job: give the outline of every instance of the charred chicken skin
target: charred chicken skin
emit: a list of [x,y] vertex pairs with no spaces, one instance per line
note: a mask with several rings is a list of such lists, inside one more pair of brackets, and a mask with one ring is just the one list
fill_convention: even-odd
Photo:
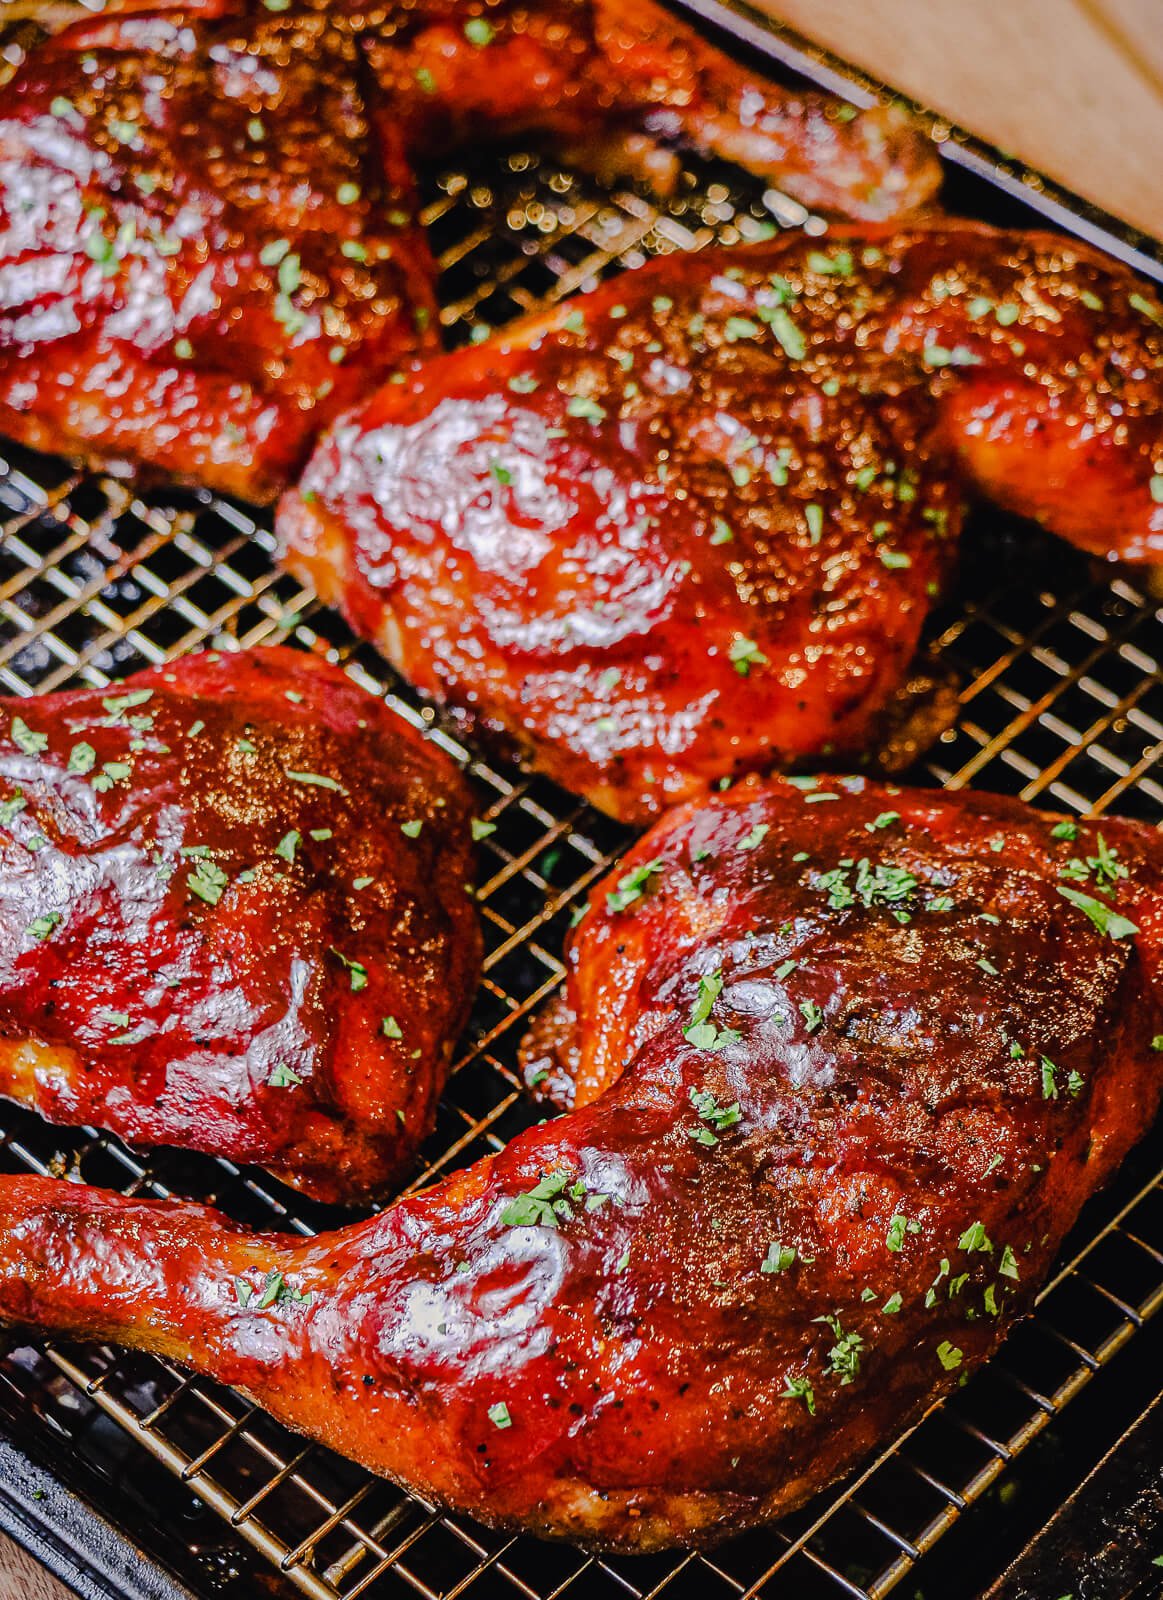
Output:
[[648,4],[629,7],[565,0],[527,6],[389,5],[364,13],[347,4],[268,7],[229,0],[130,2],[69,27],[34,50],[5,88],[0,123],[0,430],[37,447],[141,464],[259,501],[272,499],[297,470],[321,427],[398,367],[436,350],[433,264],[417,220],[411,163],[456,140],[535,131],[591,145],[594,164],[640,162],[666,183],[645,132],[625,143],[631,125],[682,135],[731,154],[810,200],[861,216],[893,215],[923,201],[935,186],[936,162],[923,139],[886,110],[837,121],[837,104],[760,85]]
[[0,1092],[61,1124],[96,1124],[140,1144],[174,1144],[264,1166],[316,1198],[343,1202],[380,1193],[402,1176],[430,1127],[454,1040],[465,1019],[479,969],[480,938],[471,896],[470,796],[451,762],[337,669],[297,652],[270,649],[228,656],[202,655],[141,673],[114,689],[86,689],[0,704]]
[[[733,773],[858,755],[876,745],[913,660],[924,618],[952,563],[966,493],[985,494],[1097,554],[1141,561],[1163,558],[1163,311],[1151,293],[1111,262],[1066,239],[955,224],[670,256],[507,330],[488,343],[441,357],[334,426],[280,512],[287,558],[418,686],[527,753],[552,778],[635,823]],[[907,760],[942,721],[924,714],[901,744]]]
[[142,1202],[37,1178],[0,1179],[0,1313],[11,1322],[139,1345],[241,1387],[278,1417],[435,1501],[492,1522],[622,1551],[706,1543],[794,1508],[977,1368],[1029,1303],[1074,1218],[1156,1113],[1163,1079],[1151,1040],[1163,1030],[1163,851],[1157,832],[1128,822],[1067,823],[1004,799],[879,788],[860,779],[808,787],[750,780],[716,799],[674,810],[595,891],[570,945],[568,993],[528,1045],[528,1070],[574,1109],[515,1138],[504,1151],[358,1225],[312,1240],[247,1235],[198,1205]]

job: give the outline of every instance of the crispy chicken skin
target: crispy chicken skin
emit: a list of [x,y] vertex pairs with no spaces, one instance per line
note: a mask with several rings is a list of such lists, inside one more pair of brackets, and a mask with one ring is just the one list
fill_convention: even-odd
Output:
[[1163,557],[1163,313],[1156,298],[1124,270],[1070,240],[961,223],[775,241],[743,250],[671,255],[474,347],[439,357],[405,383],[389,385],[330,432],[279,513],[286,557],[423,691],[443,698],[487,734],[504,736],[559,782],[619,817],[641,822],[731,773],[856,756],[878,743],[884,718],[909,671],[925,617],[951,566],[966,493],[985,494],[1093,552],[1139,562]]
[[0,1092],[57,1122],[108,1127],[134,1143],[177,1145],[261,1165],[316,1198],[344,1202],[378,1194],[406,1173],[418,1144],[430,1129],[454,1040],[465,1020],[479,970],[481,941],[471,897],[470,794],[451,762],[338,669],[290,649],[268,649],[231,655],[199,655],[144,672],[111,689],[86,689],[0,703]]
[[272,500],[298,469],[322,426],[399,367],[436,350],[433,264],[417,220],[411,163],[458,143],[531,132],[585,145],[598,167],[637,165],[664,188],[673,174],[642,126],[728,153],[809,200],[860,216],[894,215],[924,201],[937,182],[936,159],[924,138],[883,109],[843,122],[830,100],[758,84],[649,4],[622,8],[580,0],[489,7],[487,22],[475,5],[266,5],[235,0],[130,1],[73,25],[35,48],[5,88],[0,116],[0,431],[40,448],[141,465],[258,501]]
[[[1066,825],[1007,799],[878,788],[859,779],[806,789],[752,780],[711,801],[674,810],[594,892],[569,949],[569,987],[548,1072],[575,1109],[516,1138],[499,1154],[352,1227],[312,1240],[246,1235],[201,1206],[143,1202],[36,1178],[0,1179],[0,1313],[11,1322],[142,1346],[243,1388],[280,1418],[435,1501],[492,1522],[620,1551],[706,1543],[787,1512],[891,1436],[983,1362],[1027,1306],[1079,1211],[1155,1115],[1163,1076],[1151,1039],[1162,1030],[1163,849],[1156,831],[1117,820]],[[530,1043],[529,1070],[544,1060],[543,1041]]]

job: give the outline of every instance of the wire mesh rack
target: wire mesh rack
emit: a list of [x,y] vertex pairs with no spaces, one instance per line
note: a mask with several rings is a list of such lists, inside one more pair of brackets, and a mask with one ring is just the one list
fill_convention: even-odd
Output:
[[[1163,1175],[1158,1141],[1137,1152],[1111,1191],[1089,1207],[1034,1315],[970,1384],[854,1478],[779,1525],[706,1554],[606,1559],[491,1532],[441,1512],[286,1432],[236,1394],[154,1359],[103,1348],[20,1345],[0,1360],[0,1411],[87,1461],[121,1496],[119,1514],[146,1548],[162,1520],[187,1556],[182,1573],[202,1595],[304,1594],[319,1600],[402,1597],[540,1600],[752,1595],[876,1600],[926,1569],[927,1554],[1125,1347],[1135,1348],[1163,1298]],[[540,779],[479,758],[275,561],[269,518],[205,493],[146,489],[0,445],[0,688],[15,695],[108,680],[210,643],[231,648],[286,640],[333,656],[463,763],[495,832],[482,844],[479,899],[487,946],[483,986],[415,1186],[498,1148],[535,1118],[515,1072],[516,1045],[530,1015],[562,978],[560,951],[572,909],[627,842],[626,831]],[[928,648],[961,677],[961,718],[914,777],[955,787],[971,783],[1069,809],[1163,816],[1163,690],[1158,607],[1130,577],[1066,551],[1027,526],[983,512],[968,533],[959,585],[930,628]],[[442,266],[443,323],[454,341],[662,252],[760,237],[779,226],[825,227],[794,203],[715,164],[691,165],[665,210],[633,190],[610,192],[537,156],[517,152],[434,178],[425,218]],[[14,1107],[0,1106],[0,1158],[9,1169],[57,1172],[141,1195],[179,1193],[214,1202],[246,1224],[310,1233],[337,1217],[250,1169],[164,1150],[145,1158],[96,1130],[56,1130]]]

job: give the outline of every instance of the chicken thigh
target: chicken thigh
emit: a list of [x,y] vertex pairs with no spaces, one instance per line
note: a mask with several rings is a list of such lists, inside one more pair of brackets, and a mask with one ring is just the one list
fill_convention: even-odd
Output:
[[471,893],[470,793],[449,760],[339,670],[304,654],[278,649],[192,657],[141,673],[114,689],[86,689],[0,703],[0,1093],[65,1124],[96,1124],[139,1144],[171,1144],[259,1164],[319,1199],[348,1202],[380,1193],[404,1174],[432,1122],[452,1050],[474,994],[482,947]]
[[[636,823],[741,771],[855,759],[883,742],[930,608],[951,568],[966,495],[986,495],[1095,553],[1138,562],[1163,559],[1163,308],[1128,272],[1071,240],[953,223],[668,256],[387,386],[328,433],[279,514],[286,559],[419,687],[608,812]],[[917,713],[889,750],[907,763],[949,717],[943,706]]]

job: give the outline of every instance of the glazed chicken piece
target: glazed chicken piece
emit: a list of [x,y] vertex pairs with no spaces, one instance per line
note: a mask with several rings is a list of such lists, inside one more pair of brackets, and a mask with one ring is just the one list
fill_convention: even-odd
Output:
[[259,501],[272,499],[296,471],[322,425],[409,357],[435,348],[432,261],[415,219],[410,173],[373,133],[356,76],[357,46],[322,15],[256,8],[254,18],[235,18],[213,4],[176,13],[87,20],[39,46],[4,92],[0,123],[0,430],[39,448],[136,463]]
[[382,7],[363,17],[353,7],[212,0],[111,4],[101,19],[80,21],[37,47],[6,86],[0,120],[0,430],[36,447],[137,464],[259,501],[272,499],[299,468],[322,425],[401,366],[436,349],[433,263],[418,225],[411,164],[459,140],[531,132],[588,142],[596,165],[639,163],[664,186],[673,175],[643,135],[625,145],[630,121],[732,154],[812,202],[867,216],[893,215],[925,200],[937,182],[936,158],[924,139],[883,109],[843,122],[839,103],[759,85],[647,4],[626,12],[587,0],[550,0],[536,7],[450,5]]
[[768,180],[809,207],[857,219],[876,221],[907,215],[927,205],[941,181],[934,145],[895,107],[878,107],[859,113],[826,95],[783,88],[742,68],[653,0],[388,0],[339,0],[343,10],[363,38],[371,71],[414,159],[513,137],[547,140],[570,162],[595,170],[604,178],[635,175],[667,194],[679,175],[675,144],[723,157]]
[[[984,494],[1097,554],[1141,562],[1163,557],[1163,311],[1153,294],[1112,262],[1066,239],[957,224],[777,240],[747,249],[670,255],[387,387],[331,430],[279,513],[287,561],[423,690],[610,813],[636,823],[734,773],[857,757],[884,741],[928,611],[953,562],[965,494]],[[938,703],[891,738],[887,767],[906,764],[949,717]]]
[[431,1125],[455,1038],[465,1020],[479,971],[480,937],[471,897],[470,795],[452,763],[338,669],[291,650],[269,649],[233,655],[199,655],[143,672],[115,688],[66,692],[0,705],[0,1093],[59,1123],[107,1127],[137,1145],[172,1144],[263,1166],[318,1199],[348,1202],[380,1193],[404,1174]]
[[0,1313],[11,1322],[141,1346],[241,1387],[278,1417],[438,1503],[495,1523],[620,1551],[707,1543],[793,1509],[980,1366],[1031,1299],[1079,1211],[1150,1122],[1161,1097],[1163,850],[1158,833],[1135,823],[1068,823],[1003,799],[878,788],[858,778],[825,787],[748,781],[724,796],[673,811],[594,892],[570,946],[568,995],[529,1044],[529,1072],[575,1108],[515,1138],[504,1151],[349,1228],[312,1240],[248,1235],[201,1206],[143,1202],[36,1178],[0,1179]]

